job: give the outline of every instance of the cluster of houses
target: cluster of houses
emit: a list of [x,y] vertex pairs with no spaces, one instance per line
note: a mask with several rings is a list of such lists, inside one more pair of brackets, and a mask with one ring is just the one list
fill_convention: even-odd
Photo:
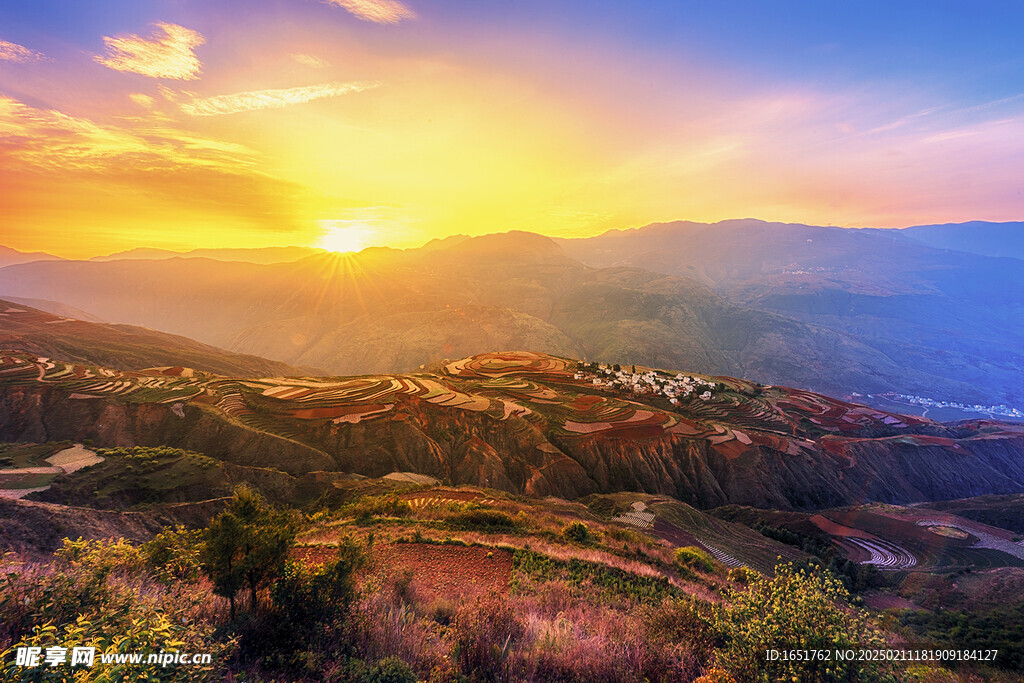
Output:
[[964,411],[988,414],[1020,419],[1024,419],[1024,411],[1018,408],[1010,407],[1004,404],[994,405],[969,404],[958,402],[934,400],[929,398],[892,392],[879,395],[894,400],[929,407],[958,409]]
[[619,365],[591,364],[580,363],[574,375],[575,380],[589,380],[593,385],[641,395],[664,396],[673,405],[678,405],[681,399],[695,397],[705,401],[711,399],[717,384],[700,377],[689,376],[679,373],[674,376],[653,371],[636,372],[635,366],[630,370],[622,369]]

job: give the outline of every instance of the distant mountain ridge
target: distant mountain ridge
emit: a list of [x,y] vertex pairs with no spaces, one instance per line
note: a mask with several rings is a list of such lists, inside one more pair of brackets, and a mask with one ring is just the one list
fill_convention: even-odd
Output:
[[369,248],[354,254],[313,253],[296,261],[254,264],[266,250],[227,250],[219,255],[251,259],[222,261],[195,253],[189,258],[32,263],[0,268],[0,293],[58,301],[107,319],[164,330],[230,349],[341,374],[408,371],[430,362],[501,348],[531,348],[563,355],[693,369],[840,394],[896,392],[970,404],[1024,406],[1024,262],[927,246],[906,230],[851,229],[774,223],[745,219],[709,224],[682,222],[659,224],[582,239],[554,239],[526,232],[437,239],[418,249]]
[[62,260],[61,258],[44,252],[23,252],[4,246],[0,245],[0,267],[22,263],[44,260]]
[[0,269],[0,289],[31,293],[89,308],[105,318],[182,334],[239,352],[278,359],[294,365],[319,367],[336,374],[408,371],[426,363],[501,348],[528,348],[560,354],[699,370],[821,390],[879,392],[898,386],[927,387],[936,383],[931,375],[916,375],[854,339],[776,315],[734,306],[697,281],[634,268],[591,268],[569,257],[553,239],[529,233],[514,232],[451,242],[429,250],[367,250],[359,254],[321,254],[291,263],[266,265],[196,259],[38,264]]
[[1024,278],[1024,262],[932,247],[912,238],[907,230],[850,229],[774,223],[746,219],[710,224],[683,222],[656,224],[628,231],[613,231],[591,238],[558,241],[570,255],[595,267],[640,267],[659,272],[698,279],[735,305],[772,312],[850,336],[903,366],[940,378],[961,380],[958,390],[940,380],[923,394],[954,400],[954,390],[981,403],[1024,404]]
[[92,257],[91,261],[104,261],[128,259],[160,260],[174,258],[207,258],[225,261],[239,261],[264,264],[296,261],[312,255],[328,253],[325,249],[292,246],[289,247],[239,248],[215,248],[197,249],[181,252],[171,250],[140,247],[103,256]]
[[914,226],[901,230],[904,235],[933,247],[960,251],[988,256],[1024,259],[1024,222],[1007,222],[997,223],[981,221],[973,221],[963,223]]

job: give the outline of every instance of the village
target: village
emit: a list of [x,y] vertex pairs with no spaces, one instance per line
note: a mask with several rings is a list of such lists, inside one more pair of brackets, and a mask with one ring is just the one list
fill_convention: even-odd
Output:
[[659,396],[667,398],[672,405],[678,405],[682,399],[695,398],[706,401],[711,399],[717,384],[698,376],[692,376],[679,373],[674,376],[667,373],[650,370],[637,373],[635,364],[630,370],[623,369],[619,364],[612,365],[582,362],[577,365],[573,378],[577,380],[589,381],[592,385],[631,393],[636,395]]

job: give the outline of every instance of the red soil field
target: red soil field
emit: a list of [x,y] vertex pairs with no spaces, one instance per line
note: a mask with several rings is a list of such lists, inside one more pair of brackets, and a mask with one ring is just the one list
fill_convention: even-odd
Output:
[[378,568],[395,575],[405,570],[412,571],[412,586],[421,598],[464,599],[483,595],[493,590],[504,592],[508,590],[512,567],[512,553],[508,550],[483,547],[467,547],[452,545],[438,545],[410,543],[376,547],[374,562]]

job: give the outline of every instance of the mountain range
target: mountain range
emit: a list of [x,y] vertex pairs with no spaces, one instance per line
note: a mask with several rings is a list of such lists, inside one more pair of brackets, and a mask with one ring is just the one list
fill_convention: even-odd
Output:
[[276,262],[282,255],[241,249],[218,253],[232,262],[199,256],[99,261],[39,261],[0,268],[0,293],[57,301],[107,320],[159,329],[236,351],[339,374],[411,371],[426,363],[504,348],[523,348],[571,356],[724,374],[840,395],[893,392],[986,405],[1022,405],[1024,378],[1024,261],[935,248],[907,236],[928,230],[855,230],[740,220],[715,224],[671,223],[576,240],[555,240],[529,233],[445,238],[416,249],[369,248],[357,254],[316,253],[296,261]]

